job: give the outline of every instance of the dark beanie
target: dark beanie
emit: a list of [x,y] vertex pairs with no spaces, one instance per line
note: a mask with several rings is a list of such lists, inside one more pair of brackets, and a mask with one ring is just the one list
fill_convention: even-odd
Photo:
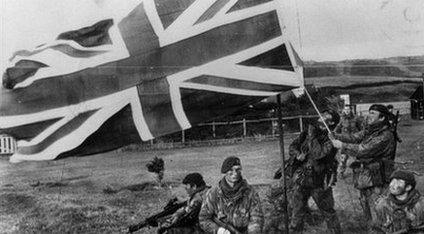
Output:
[[182,183],[185,184],[196,185],[198,187],[204,186],[205,185],[205,181],[203,179],[202,175],[198,173],[191,173],[185,176],[187,177],[184,178]]
[[373,110],[380,112],[382,115],[386,117],[390,115],[390,113],[388,109],[385,105],[378,104],[374,104],[372,105],[371,105],[369,109],[370,111]]
[[394,179],[400,179],[405,181],[407,185],[411,185],[414,189],[416,185],[416,181],[414,176],[413,173],[406,171],[398,170],[394,172],[393,172],[391,176],[390,175],[390,180]]
[[231,157],[227,157],[224,161],[221,168],[221,173],[225,173],[232,169],[232,167],[237,165],[241,165],[240,160],[239,158],[234,156],[229,156]]

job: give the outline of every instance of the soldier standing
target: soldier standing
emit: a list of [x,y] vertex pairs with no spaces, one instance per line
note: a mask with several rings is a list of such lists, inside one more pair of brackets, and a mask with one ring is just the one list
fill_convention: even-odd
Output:
[[207,233],[217,233],[221,234],[240,233],[262,233],[263,223],[263,214],[259,196],[253,188],[242,176],[241,172],[242,168],[239,158],[231,156],[225,159],[220,170],[224,175],[217,186],[209,190],[206,199],[203,204],[199,217],[200,224],[203,230]]
[[[320,119],[317,126],[309,125],[308,132],[302,132],[299,137],[292,142],[289,148],[292,176],[292,211],[292,216],[290,224],[291,233],[301,232],[303,229],[305,215],[307,211],[308,199],[312,197],[325,218],[329,233],[341,233],[341,229],[338,218],[334,209],[334,200],[331,186],[335,183],[337,164],[335,157],[337,149],[333,147],[322,119]],[[326,124],[332,129],[338,124],[340,118],[336,111],[328,110],[323,112],[323,118]]]
[[366,126],[364,130],[353,134],[335,134],[336,139],[332,140],[334,147],[341,149],[341,153],[346,153],[356,158],[356,161],[350,165],[353,170],[354,180],[354,185],[360,192],[360,202],[363,209],[366,220],[372,220],[370,204],[374,204],[375,199],[381,194],[388,183],[388,179],[393,170],[393,162],[391,158],[395,150],[395,139],[389,125],[388,118],[389,113],[386,106],[378,104],[373,104],[369,109],[369,113],[366,118]]
[[[338,124],[334,130],[335,133],[342,134],[350,134],[358,132],[361,130],[362,124],[358,117],[357,118],[351,109],[351,108],[347,107],[343,110],[340,123]],[[339,170],[340,175],[343,179],[346,169],[346,166],[349,155],[345,154],[346,153],[341,153],[340,155]]]
[[378,199],[376,206],[376,220],[375,224],[379,231],[385,233],[391,233],[395,232],[402,233],[421,233],[424,231],[424,227],[419,227],[424,224],[424,198],[415,188],[416,182],[414,176],[411,172],[403,171],[396,171],[390,176],[389,194],[386,196]]

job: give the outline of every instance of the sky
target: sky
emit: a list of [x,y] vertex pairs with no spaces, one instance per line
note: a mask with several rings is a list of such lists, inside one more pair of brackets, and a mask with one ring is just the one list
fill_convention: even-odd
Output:
[[[424,55],[424,0],[280,0],[288,37],[303,60],[331,61],[360,58],[380,58],[396,56]],[[122,4],[123,0],[68,0],[64,1],[52,0],[0,0],[1,28],[1,49],[0,58],[2,71],[13,51],[24,49],[29,49],[46,42],[52,41],[59,33],[90,25],[101,19],[103,14],[113,14],[117,17],[122,17],[138,0],[125,0],[127,4]]]

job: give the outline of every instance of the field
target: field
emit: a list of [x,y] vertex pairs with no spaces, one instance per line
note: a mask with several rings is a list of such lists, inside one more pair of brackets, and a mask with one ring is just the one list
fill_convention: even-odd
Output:
[[336,94],[349,94],[352,103],[371,103],[377,100],[380,102],[385,102],[406,101],[411,96],[418,86],[422,84],[420,79],[415,78],[393,77],[371,76],[331,76],[329,77],[315,77],[305,78],[305,85],[312,84],[316,87],[320,88],[329,89]]
[[[215,185],[221,176],[219,171],[222,160],[229,155],[238,155],[242,160],[244,177],[258,189],[262,197],[272,180],[273,173],[280,164],[278,141],[266,141],[262,142],[250,142],[227,146],[189,148],[172,150],[163,150],[144,152],[112,152],[81,158],[73,157],[56,161],[10,164],[5,157],[0,160],[0,233],[125,233],[127,226],[136,222],[159,210],[171,195],[185,174],[195,171],[202,172],[208,184]],[[364,233],[363,222],[357,197],[357,192],[352,188],[349,177],[344,180],[340,180],[335,187],[336,209],[345,233]],[[411,170],[424,171],[424,164],[420,158],[424,153],[424,122],[404,120],[399,127],[403,143],[398,146],[398,161],[414,160],[413,164],[407,165]],[[154,186],[152,176],[146,171],[145,164],[155,156],[162,157],[165,161],[165,183],[169,187],[159,188]],[[325,227],[318,215],[313,215],[316,219],[315,226],[308,226],[307,233],[325,233]],[[138,233],[154,233],[153,229],[145,229]],[[419,190],[424,191],[422,178],[418,185]],[[264,205],[265,211],[271,208]],[[287,137],[286,144],[290,141]]]

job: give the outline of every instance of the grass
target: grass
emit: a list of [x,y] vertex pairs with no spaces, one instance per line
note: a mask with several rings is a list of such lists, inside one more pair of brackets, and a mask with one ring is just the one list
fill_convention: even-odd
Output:
[[[125,233],[129,224],[133,224],[160,210],[171,196],[181,190],[177,188],[179,183],[187,173],[197,171],[203,174],[208,184],[215,185],[221,177],[220,168],[223,159],[230,155],[237,155],[242,159],[244,177],[255,186],[264,202],[263,207],[269,220],[273,205],[266,202],[265,195],[271,183],[273,174],[280,164],[278,141],[266,141],[223,146],[190,148],[171,150],[161,150],[142,152],[110,152],[87,157],[72,157],[56,161],[40,162],[28,162],[17,164],[10,164],[6,158],[0,159],[0,233]],[[352,186],[349,178],[338,182],[334,189],[336,208],[344,233],[361,233],[365,232],[356,190]],[[415,163],[406,167],[418,171],[424,170],[424,164],[420,158],[424,153],[424,122],[404,120],[399,126],[400,134],[403,140],[398,149],[398,160],[413,160]],[[144,165],[155,156],[162,157],[165,161],[165,186],[160,188],[153,184],[154,179],[146,170]],[[315,205],[311,202],[313,210],[306,233],[326,233],[325,225],[316,210]],[[424,180],[418,179],[418,189],[423,192]],[[153,229],[144,229],[138,233],[152,233]]]

